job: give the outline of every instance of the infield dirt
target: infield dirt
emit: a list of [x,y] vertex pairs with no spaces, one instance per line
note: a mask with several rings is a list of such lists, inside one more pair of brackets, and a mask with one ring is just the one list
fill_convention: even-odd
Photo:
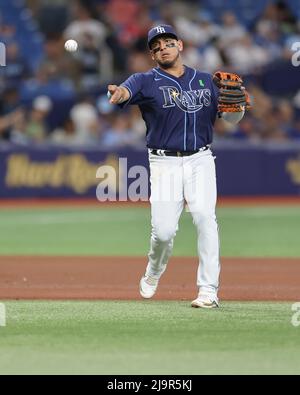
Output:
[[[0,256],[0,300],[16,299],[104,299],[119,300],[140,299],[138,288],[139,281],[145,269],[146,261],[145,257],[88,257]],[[299,299],[300,260],[289,258],[222,258],[222,265],[220,295],[221,300],[262,301],[294,301]],[[172,257],[167,270],[161,280],[157,294],[153,299],[162,300],[190,300],[195,297],[197,291],[196,283],[197,258]]]

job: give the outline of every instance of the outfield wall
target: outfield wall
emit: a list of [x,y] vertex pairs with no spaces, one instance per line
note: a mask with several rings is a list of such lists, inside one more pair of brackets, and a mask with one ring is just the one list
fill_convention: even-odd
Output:
[[[61,148],[44,146],[31,148],[15,148],[10,146],[0,147],[0,198],[73,197],[95,197],[97,185],[106,177],[105,173],[107,168],[113,169],[115,180],[112,176],[108,181],[110,188],[125,198],[127,190],[137,177],[135,166],[144,166],[148,173],[147,151],[128,149],[109,151],[105,151],[100,148],[82,149]],[[228,142],[214,145],[213,151],[216,156],[217,174],[219,196],[300,196],[300,144],[254,145]],[[102,175],[97,180],[96,173],[100,166]],[[147,198],[147,189],[141,192]]]

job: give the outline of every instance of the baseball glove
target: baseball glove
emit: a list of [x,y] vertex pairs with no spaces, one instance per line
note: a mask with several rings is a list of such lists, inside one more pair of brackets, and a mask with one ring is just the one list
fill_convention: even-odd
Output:
[[238,75],[234,73],[229,73],[220,71],[216,71],[213,76],[213,80],[215,84],[219,89],[218,109],[219,113],[226,112],[240,112],[244,110],[242,109],[248,110],[251,108],[249,95],[245,88],[242,86],[243,82],[242,78]]

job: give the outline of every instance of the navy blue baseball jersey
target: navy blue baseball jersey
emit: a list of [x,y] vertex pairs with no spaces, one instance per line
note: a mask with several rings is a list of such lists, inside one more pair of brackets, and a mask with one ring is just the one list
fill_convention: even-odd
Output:
[[120,105],[124,107],[129,104],[138,105],[146,125],[147,131],[146,136],[148,148],[161,149],[180,151],[189,151],[196,150],[212,142],[213,126],[217,115],[218,95],[218,88],[214,85],[211,75],[185,66],[185,71],[183,75],[178,78],[171,75],[158,67],[151,70],[145,73],[136,73],[129,77],[122,85],[127,88],[130,93],[130,99]]

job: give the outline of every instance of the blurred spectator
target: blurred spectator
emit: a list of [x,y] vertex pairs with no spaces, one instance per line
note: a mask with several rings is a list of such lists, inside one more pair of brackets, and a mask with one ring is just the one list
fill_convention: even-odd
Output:
[[150,69],[155,66],[150,57],[148,53],[146,53],[138,51],[132,51],[129,56],[128,62],[129,64],[129,73],[133,73],[144,72]]
[[182,56],[184,64],[186,64],[194,68],[200,68],[204,70],[202,71],[205,71],[203,65],[204,62],[199,49],[190,41],[185,40],[184,43],[184,51]]
[[27,124],[26,121],[26,114],[24,110],[20,109],[13,113],[13,120],[10,133],[9,140],[11,143],[22,146],[29,146],[31,142],[30,138],[27,136],[26,129]]
[[220,53],[214,45],[206,45],[202,47],[198,48],[189,42],[184,42],[184,48],[183,59],[185,64],[187,64],[191,67],[202,70],[206,72],[212,73],[219,69],[221,69],[224,64]]
[[292,126],[289,130],[289,136],[292,140],[293,139],[300,141],[300,118],[299,118],[295,120]]
[[5,23],[5,21],[3,21],[1,15],[0,16],[0,40],[5,44],[6,44],[15,40],[16,38],[16,27],[10,24]]
[[3,92],[0,99],[0,114],[3,115],[7,114],[15,110],[20,107],[20,101],[21,103],[18,87],[14,84],[10,85],[8,85]]
[[[78,56],[82,67],[83,73],[85,73],[84,77],[87,77],[87,74],[99,74],[98,83],[108,81],[112,76],[112,67],[113,61],[111,51],[106,42],[108,32],[104,24],[93,18],[89,9],[84,6],[82,2],[77,1],[73,7],[74,20],[67,27],[64,33],[65,40],[70,39],[76,40],[79,44],[80,51]],[[95,57],[98,57],[97,62],[97,66],[95,65],[96,61]],[[89,80],[86,79],[85,82]]]
[[140,112],[139,108],[136,106],[131,106],[129,110],[130,111],[129,116],[129,123],[130,129],[136,137],[135,138],[136,142],[140,141],[142,145],[143,144],[145,143],[146,132],[146,128],[145,123],[142,118]]
[[45,41],[44,46],[45,53],[41,68],[46,67],[44,68],[48,70],[50,79],[62,79],[66,81],[72,82],[74,86],[78,86],[78,82],[80,77],[80,70],[79,65],[75,58],[69,53],[65,51],[64,46],[64,40],[62,36],[55,36],[50,37]]
[[48,132],[48,129],[46,119],[50,112],[52,108],[52,102],[49,97],[45,96],[38,96],[33,102],[32,107],[25,130],[27,136],[32,142],[40,143],[46,140]]
[[194,17],[194,21],[190,20],[187,18],[181,15],[174,18],[174,23],[178,32],[179,36],[186,42],[187,41],[191,43],[196,46],[201,46],[205,45],[215,38],[221,35],[221,28],[214,23],[209,13],[204,11],[199,11]]
[[[23,122],[24,117],[24,113],[21,108],[16,110],[4,116],[0,117],[0,137],[4,137],[6,139],[10,139],[11,135],[11,130],[19,124],[19,122]],[[10,133],[8,134],[7,132],[9,129]],[[20,142],[19,140],[18,143]]]
[[67,119],[66,119],[62,127],[54,130],[50,137],[50,141],[53,143],[58,145],[69,146],[76,144],[76,132],[74,122],[69,118]]
[[137,136],[131,131],[129,119],[126,113],[119,112],[115,114],[111,127],[108,130],[104,132],[101,142],[103,148],[107,148],[127,146],[133,145],[134,147],[136,144]]
[[268,62],[275,60],[281,57],[282,51],[282,45],[281,41],[282,39],[281,34],[277,27],[273,25],[270,21],[261,21],[256,27],[256,40],[257,44],[259,44],[266,54],[268,58]]
[[143,6],[142,2],[135,0],[126,0],[126,2],[122,0],[112,0],[108,2],[105,10],[107,19],[110,24],[115,27],[120,44],[126,47],[132,47],[140,38],[145,37],[152,24],[149,15],[149,10]]
[[73,85],[68,79],[58,78],[55,73],[56,69],[51,66],[53,65],[44,63],[39,68],[36,73],[34,78],[27,80],[23,83],[20,89],[21,91],[21,95],[23,100],[33,100],[37,96],[41,95],[45,95],[49,96],[52,100],[59,98],[60,100],[73,98],[75,93]]
[[12,41],[6,44],[6,67],[0,67],[1,78],[3,78],[5,82],[5,85],[10,85],[14,84],[16,86],[20,84],[24,79],[28,78],[31,74],[29,66],[26,60],[20,52],[19,46],[16,41]]
[[[80,88],[85,91],[91,90],[100,83],[100,59],[101,57],[100,50],[92,35],[86,33],[83,37],[79,51],[75,54],[80,69],[81,79],[80,84]],[[105,79],[108,77],[106,72]]]
[[221,44],[223,48],[229,48],[229,46],[239,40],[246,34],[246,30],[238,21],[234,13],[228,11],[223,14],[222,19],[222,24],[220,28],[220,35]]
[[257,121],[256,123],[252,116],[248,116],[246,115],[236,127],[232,134],[232,137],[242,140],[247,140],[253,142],[259,142],[261,138],[260,133],[259,135],[259,130],[257,127]]
[[253,116],[258,119],[263,119],[266,115],[272,111],[272,101],[271,97],[266,94],[260,87],[254,84],[249,84],[248,88],[250,94],[252,98],[252,106],[253,104],[251,111],[252,116]]
[[98,97],[96,103],[96,107],[98,111],[98,121],[99,135],[101,136],[110,126],[112,122],[112,120],[114,116],[115,107],[109,102],[106,94],[105,94]]
[[252,38],[249,34],[245,34],[239,39],[235,39],[234,43],[231,43],[225,50],[229,60],[231,69],[239,73],[245,74],[259,71],[259,67],[260,68],[268,63],[270,59],[269,60],[268,54],[263,48],[258,45],[254,43]]
[[299,116],[300,114],[300,88],[299,90],[295,96],[292,101],[293,104],[299,112]]
[[91,102],[89,98],[83,98],[80,102],[73,107],[70,114],[71,121],[73,122],[75,131],[74,134],[74,143],[79,145],[83,144],[89,145],[99,141],[98,128],[98,116],[97,111],[95,107]]
[[124,145],[128,142],[129,128],[129,122],[128,117],[124,114],[119,113],[115,115],[111,125],[104,133],[102,137],[102,147],[107,148],[118,147]]
[[106,29],[104,25],[99,21],[92,18],[90,11],[85,7],[83,6],[82,2],[76,1],[72,7],[73,15],[73,19],[66,29],[64,33],[65,39],[75,39],[80,45],[84,40],[84,36],[87,34],[93,37],[95,41],[101,44],[104,43],[106,36]]
[[278,0],[280,1],[269,2],[266,7],[262,15],[259,19],[257,23],[258,26],[264,24],[270,24],[274,29],[278,29],[284,35],[292,33],[295,29],[297,21],[295,17],[292,14],[288,6],[285,1]]
[[0,98],[0,115],[1,119],[0,126],[0,139],[10,139],[11,131],[13,125],[16,120],[19,116],[23,115],[23,110],[21,110],[20,99],[18,89],[14,86],[9,86],[4,89],[2,96]]
[[285,99],[281,99],[277,104],[275,108],[275,112],[277,120],[278,126],[288,134],[290,129],[292,128],[293,122],[295,118],[294,114],[294,110],[289,101]]
[[288,137],[283,129],[281,129],[277,122],[275,109],[273,109],[273,111],[266,116],[264,117],[264,121],[261,125],[260,130],[261,138],[266,141],[283,141],[287,140],[287,136]]

